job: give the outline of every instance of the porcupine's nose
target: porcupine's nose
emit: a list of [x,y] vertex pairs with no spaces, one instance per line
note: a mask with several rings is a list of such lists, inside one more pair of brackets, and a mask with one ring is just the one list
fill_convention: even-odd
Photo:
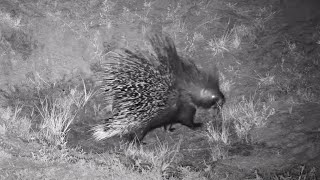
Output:
[[219,93],[212,95],[212,106],[215,108],[222,108],[222,107],[225,102],[225,98],[223,94],[224,93],[219,92]]

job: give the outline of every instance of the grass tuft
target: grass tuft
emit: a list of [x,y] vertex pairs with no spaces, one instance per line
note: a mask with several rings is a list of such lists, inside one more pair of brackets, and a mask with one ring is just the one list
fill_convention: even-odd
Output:
[[257,128],[265,126],[269,117],[275,114],[275,109],[269,106],[267,102],[261,102],[260,98],[256,99],[255,96],[250,96],[248,100],[243,96],[241,101],[237,103],[230,105],[224,108],[222,112],[225,119],[232,119],[233,121],[236,132],[239,138],[244,139],[248,141],[247,136],[249,132],[252,128],[257,127]]
[[0,108],[0,115],[1,113],[0,120],[0,134],[15,135],[22,138],[27,139],[31,138],[30,137],[31,124],[31,120],[26,117],[21,117],[21,112],[23,108],[23,106],[19,105],[17,105],[14,109],[10,107],[4,108]]
[[71,89],[68,94],[62,94],[57,97],[53,99],[48,96],[48,95],[41,99],[40,100],[40,106],[36,106],[42,118],[42,122],[40,126],[40,137],[44,138],[47,141],[54,145],[61,145],[65,148],[66,140],[66,136],[69,130],[71,124],[75,118],[77,114],[85,105],[94,93],[91,89],[88,93],[84,82],[83,80],[83,86],[84,86],[82,91],[78,90],[77,87]]

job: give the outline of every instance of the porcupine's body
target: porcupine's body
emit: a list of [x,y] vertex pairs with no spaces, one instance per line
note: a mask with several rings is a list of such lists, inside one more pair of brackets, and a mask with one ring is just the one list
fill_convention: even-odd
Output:
[[[219,88],[217,76],[212,76],[206,72],[199,70],[192,61],[181,59],[177,53],[173,41],[167,36],[162,36],[154,35],[149,38],[155,52],[156,56],[152,58],[144,56],[142,53],[123,50],[108,56],[108,60],[113,62],[103,64],[101,75],[103,87],[101,86],[107,101],[113,101],[113,116],[104,123],[93,128],[95,139],[100,140],[117,135],[126,136],[130,141],[136,138],[141,141],[148,132],[159,127],[180,123],[187,126],[192,129],[200,127],[202,123],[194,123],[194,116],[196,112],[196,106],[207,108],[211,107],[224,101],[224,97]],[[217,89],[209,89],[213,87]]]

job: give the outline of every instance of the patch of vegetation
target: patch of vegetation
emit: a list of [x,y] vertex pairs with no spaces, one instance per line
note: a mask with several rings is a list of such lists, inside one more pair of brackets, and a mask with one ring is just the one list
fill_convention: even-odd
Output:
[[26,88],[15,87],[15,90],[10,92],[3,92],[8,104],[16,104],[15,109],[13,109],[9,106],[5,109],[0,109],[3,111],[1,118],[4,122],[2,128],[5,135],[6,133],[21,136],[27,140],[35,138],[40,141],[49,145],[56,146],[63,146],[65,149],[66,141],[66,136],[70,128],[70,125],[78,114],[78,112],[82,110],[94,93],[93,90],[88,90],[83,79],[82,82],[82,87],[78,86],[72,86],[62,82],[58,83],[50,83],[43,81],[39,77],[38,82]]
[[[5,76],[1,89],[0,128],[0,160],[7,169],[0,171],[0,179],[44,179],[61,171],[68,175],[64,177],[57,175],[57,179],[75,179],[79,178],[112,179],[228,179],[229,175],[221,177],[214,169],[216,164],[229,158],[229,150],[234,144],[239,142],[254,146],[249,136],[253,130],[266,128],[285,108],[290,116],[294,114],[293,108],[304,103],[319,103],[319,57],[312,49],[305,49],[288,34],[281,36],[272,30],[275,26],[270,24],[281,13],[272,6],[252,5],[215,0],[177,1],[167,3],[158,1],[115,1],[111,0],[78,2],[78,1],[61,1],[21,2],[21,7],[11,11],[5,10],[10,8],[0,8],[0,58],[4,60],[0,62],[1,73]],[[80,73],[73,70],[79,68],[88,69],[94,63],[99,63],[107,53],[118,47],[137,47],[149,50],[150,46],[143,38],[151,31],[164,31],[170,34],[176,43],[179,54],[195,59],[200,68],[206,68],[215,63],[219,67],[220,87],[228,100],[219,115],[215,114],[213,118],[207,114],[199,119],[210,121],[200,133],[208,145],[210,159],[202,160],[206,168],[197,168],[182,163],[185,156],[181,152],[182,140],[171,145],[158,141],[151,149],[146,146],[123,145],[120,152],[111,149],[109,153],[93,153],[80,150],[92,141],[89,137],[85,143],[80,141],[74,144],[81,147],[75,148],[67,145],[73,138],[86,138],[90,125],[96,121],[103,120],[111,109],[95,92],[96,83],[90,74],[84,78],[67,77],[61,73],[73,76]],[[1,142],[6,136],[22,139],[25,144],[35,143],[40,146],[26,158],[32,166],[14,169],[9,163],[13,158],[8,147],[17,147],[12,143]],[[248,179],[272,179],[276,180],[297,179],[316,179],[317,169],[301,166],[298,170],[294,168],[281,174],[261,174],[255,170]],[[312,35],[312,43],[319,43],[320,35],[319,30]],[[80,124],[86,127],[73,134],[69,133]],[[11,2],[4,0],[0,6],[11,6]],[[43,171],[36,172],[41,168],[45,167]],[[122,144],[115,140],[114,144]]]

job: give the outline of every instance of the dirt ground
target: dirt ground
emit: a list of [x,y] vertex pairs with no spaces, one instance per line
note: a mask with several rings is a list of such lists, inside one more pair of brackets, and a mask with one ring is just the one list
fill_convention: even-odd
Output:
[[[317,176],[320,177],[320,101],[290,104],[286,102],[289,96],[274,91],[278,98],[271,106],[276,109],[276,113],[269,118],[266,126],[252,129],[249,134],[250,142],[236,141],[223,147],[225,152],[224,157],[216,161],[211,160],[211,146],[201,131],[194,131],[179,125],[175,125],[176,130],[172,132],[166,132],[162,129],[157,129],[148,134],[144,140],[146,149],[153,149],[160,142],[166,142],[169,147],[181,142],[177,158],[177,164],[190,167],[198,171],[203,171],[208,180],[217,177],[224,179],[258,179],[256,172],[263,177],[269,177],[274,173],[282,173],[289,169],[298,169],[303,165],[308,172],[314,167],[317,171]],[[281,74],[277,74],[277,68],[281,68],[281,61],[291,66],[297,64],[296,68],[303,71],[311,61],[320,60],[320,2],[316,0],[291,0],[269,1],[257,0],[243,1],[229,0],[231,4],[236,3],[237,7],[260,8],[271,5],[276,12],[271,20],[264,25],[264,31],[258,33],[254,39],[255,45],[247,44],[240,50],[232,52],[227,52],[220,56],[212,59],[219,58],[220,66],[225,72],[228,66],[241,62],[239,73],[245,72],[261,74],[268,72],[281,76]],[[51,38],[43,29],[36,29],[32,33],[42,35],[35,43],[38,47],[35,51],[31,48],[18,49],[30,45],[12,43],[11,47],[21,54],[21,63],[12,61],[5,61],[8,57],[13,55],[1,56],[0,86],[7,90],[11,84],[18,83],[28,72],[28,68],[41,70],[46,68],[39,64],[38,60],[33,62],[27,60],[38,56],[33,55],[45,56],[45,52],[58,59],[50,65],[62,67],[58,71],[50,70],[49,76],[57,77],[61,74],[74,73],[74,69],[68,70],[68,66],[78,65],[87,77],[92,75],[87,64],[91,63],[89,58],[94,56],[88,52],[95,46],[79,47],[75,46],[80,40],[70,40],[75,32],[66,33],[61,37],[53,33]],[[27,142],[20,138],[0,134],[0,178],[9,179],[99,179],[97,174],[78,164],[37,162],[33,159],[43,147],[37,141]],[[68,136],[67,147],[82,149],[85,155],[74,154],[75,159],[86,160],[121,149],[118,138],[98,142],[94,141],[91,136],[90,127],[97,122],[90,113],[82,113],[71,126]],[[206,17],[206,13],[213,14],[220,11],[222,15],[221,22],[228,22],[235,25],[240,20],[246,23],[246,18],[223,9],[216,8],[214,12],[201,13],[201,6],[191,6],[180,19],[188,29],[194,30],[199,28],[204,36],[211,37],[217,35],[211,33],[219,30],[219,26],[208,25],[204,28],[199,26],[199,22]],[[121,24],[104,35],[106,43],[108,51],[124,43],[121,39],[121,32],[126,33],[128,40],[132,39],[132,44],[142,44],[137,34],[141,34],[140,30],[125,24]],[[0,7],[2,12],[11,10],[30,19],[46,19],[49,14],[43,14],[44,9],[39,10],[32,6],[36,1],[28,3],[2,1]],[[236,88],[227,93],[227,103],[232,103],[235,97],[248,94],[256,91],[252,79],[245,76],[225,75],[234,80]],[[163,20],[160,16],[170,3],[166,1],[156,1],[153,5],[154,10],[148,14],[153,23],[149,28],[155,31],[160,29],[168,31],[175,26],[166,27],[166,24],[177,23],[170,20]],[[290,42],[307,57],[304,62],[296,62],[290,59],[284,61],[282,57],[286,56],[290,52],[285,47],[284,42]],[[212,58],[212,54],[207,50],[201,47],[201,42],[195,51],[187,51],[203,66],[207,66]],[[311,85],[315,92],[320,92],[319,73],[320,64],[316,67],[311,67],[308,76],[313,77],[306,80]],[[132,3],[120,0],[119,6],[112,7],[116,9],[125,6],[142,13],[143,1],[136,1]],[[71,62],[65,63],[60,61],[56,54],[50,54],[50,51],[59,50],[59,46],[67,46],[71,49],[62,49],[60,55],[69,58]],[[9,39],[19,38],[11,34],[5,27],[1,27],[1,37]],[[196,121],[207,121],[212,118],[198,113]],[[72,18],[67,6],[61,12]],[[186,42],[178,41],[177,48],[185,47]],[[48,42],[41,44],[41,39],[52,42],[48,48]],[[112,15],[117,16],[118,11],[114,10]],[[64,153],[55,152],[58,157]],[[95,17],[91,17],[94,26]],[[73,59],[82,59],[77,62]],[[176,6],[177,1],[171,5]],[[205,10],[210,12],[210,7]],[[9,71],[8,66],[13,67]]]

